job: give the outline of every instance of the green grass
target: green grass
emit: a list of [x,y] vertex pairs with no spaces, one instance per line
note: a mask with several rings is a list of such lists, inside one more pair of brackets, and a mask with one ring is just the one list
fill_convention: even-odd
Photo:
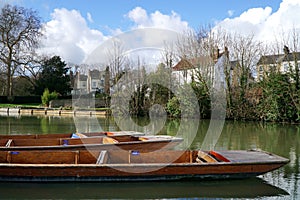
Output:
[[0,108],[38,108],[42,105],[41,104],[37,104],[31,103],[33,104],[0,104]]
[[[40,104],[0,104],[0,108],[20,108],[27,109],[25,108],[30,109],[39,108],[44,107]],[[86,110],[95,111],[93,110],[98,111],[106,111],[110,109],[108,108],[81,108],[77,110]],[[67,108],[63,108],[63,110],[73,110],[69,108]],[[53,108],[56,109],[61,109],[59,108]]]

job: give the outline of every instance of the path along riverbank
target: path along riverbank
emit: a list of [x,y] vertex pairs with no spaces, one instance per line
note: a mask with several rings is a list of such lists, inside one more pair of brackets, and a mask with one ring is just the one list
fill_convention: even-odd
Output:
[[0,115],[15,116],[21,115],[30,116],[37,116],[35,115],[44,116],[97,116],[101,117],[109,115],[108,112],[109,111],[84,110],[67,110],[59,109],[39,108],[13,108],[0,108]]

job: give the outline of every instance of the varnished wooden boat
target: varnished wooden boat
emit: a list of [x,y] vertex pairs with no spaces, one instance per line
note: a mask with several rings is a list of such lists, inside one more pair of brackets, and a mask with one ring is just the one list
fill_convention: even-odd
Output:
[[82,150],[80,149],[97,150],[122,149],[129,150],[133,149],[140,150],[157,150],[162,148],[167,149],[172,148],[182,142],[184,140],[181,138],[164,135],[146,135],[139,132],[134,132],[128,131],[126,132],[109,132],[87,133],[58,134],[36,135],[0,135],[0,151],[5,151],[38,150]]
[[133,150],[129,151],[120,151],[112,150],[94,151],[81,150],[77,151],[0,151],[0,180],[3,181],[61,181],[65,182],[70,181],[88,181],[95,182],[118,181],[142,181],[196,179],[220,179],[243,178],[254,177],[277,169],[288,163],[288,159],[266,152],[253,150],[215,151],[194,151],[172,150],[145,152]]
[[100,132],[95,132],[75,133],[63,133],[43,134],[17,134],[1,135],[0,133],[0,139],[36,139],[55,138],[69,138],[76,137],[74,138],[83,137],[92,137],[107,136],[111,136],[115,137],[118,136],[119,138],[124,137],[124,138],[132,136],[141,136],[145,135],[145,134],[141,132],[131,131],[102,131]]

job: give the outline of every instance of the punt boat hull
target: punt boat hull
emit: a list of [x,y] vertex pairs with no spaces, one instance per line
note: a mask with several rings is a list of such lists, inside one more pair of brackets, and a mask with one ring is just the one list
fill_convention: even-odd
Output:
[[146,149],[148,150],[171,149],[180,144],[183,140],[182,138],[164,135],[145,135],[141,133],[137,132],[101,132],[97,133],[90,133],[80,134],[81,137],[72,138],[73,136],[78,134],[58,134],[36,135],[6,135],[0,136],[0,151],[7,151],[50,150],[82,150],[86,149],[91,150],[132,150],[130,149],[138,150],[142,150]]
[[[83,153],[79,152],[79,157],[77,157],[75,163],[68,164],[55,160],[57,158],[49,155],[41,155],[49,152],[42,152],[37,155],[38,159],[43,159],[47,157],[54,161],[33,161],[31,157],[28,159],[29,163],[22,163],[26,158],[13,158],[13,154],[9,162],[2,154],[2,161],[0,164],[0,181],[16,181],[51,182],[104,182],[127,181],[153,181],[196,180],[219,179],[237,179],[254,177],[277,169],[288,163],[288,159],[272,154],[266,152],[256,151],[220,151],[219,154],[225,157],[229,161],[205,162],[196,162],[197,151],[179,151],[171,150],[165,151],[143,153],[135,151],[126,151],[118,152],[116,151],[108,152],[112,157],[97,164],[91,163],[83,160],[90,156],[83,157],[88,152]],[[82,161],[87,163],[80,163],[80,157],[82,157]],[[178,157],[173,157],[177,154]]]

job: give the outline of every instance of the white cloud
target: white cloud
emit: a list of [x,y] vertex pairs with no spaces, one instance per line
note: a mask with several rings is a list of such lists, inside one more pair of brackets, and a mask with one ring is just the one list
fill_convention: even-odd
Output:
[[176,41],[181,36],[178,32],[167,29],[157,28],[140,28],[138,29],[134,29],[128,32],[124,32],[109,39],[104,42],[99,46],[91,53],[86,61],[87,64],[96,64],[111,61],[111,56],[108,52],[113,52],[118,46],[121,47],[123,55],[127,56],[128,58],[133,59],[139,58],[148,62],[145,63],[153,63],[158,62],[158,57],[160,58],[165,44],[169,44]]
[[150,28],[148,27],[155,28],[160,28],[169,29],[174,31],[183,32],[189,29],[188,22],[182,20],[180,15],[173,11],[170,15],[163,14],[159,11],[156,11],[152,13],[148,14],[146,10],[140,7],[136,7],[127,14],[126,16],[135,23],[134,28],[146,28],[144,27]]
[[94,22],[90,13],[88,11],[87,16],[87,18],[90,23],[93,23]]
[[[85,62],[87,58],[91,57],[91,54],[99,58],[99,49],[108,38],[115,37],[123,39],[127,45],[125,50],[130,51],[135,49],[144,48],[149,52],[149,48],[163,48],[164,42],[177,39],[176,34],[190,29],[187,22],[182,20],[180,16],[177,13],[173,12],[169,15],[165,15],[158,11],[148,14],[144,8],[137,7],[126,14],[127,19],[130,19],[134,24],[132,30],[142,28],[142,31],[124,32],[120,29],[118,29],[111,31],[112,36],[104,36],[100,31],[89,28],[86,21],[93,22],[92,15],[87,12],[86,19],[76,10],[68,10],[64,8],[54,10],[52,14],[52,18],[49,22],[45,23],[43,31],[45,36],[40,52],[52,55],[57,55],[61,56],[63,60],[78,64]],[[102,53],[105,58],[105,53]],[[97,49],[96,53],[93,51]]]
[[230,17],[233,16],[234,12],[233,10],[228,10],[227,12]]
[[272,8],[270,7],[266,7],[265,9],[261,8],[254,8],[250,9],[247,11],[241,14],[239,18],[242,21],[249,22],[254,25],[255,25],[259,24],[263,22],[269,17],[272,12]]
[[55,9],[52,15],[52,20],[46,23],[43,30],[45,38],[42,42],[43,47],[39,50],[43,53],[61,56],[65,61],[79,64],[85,59],[87,54],[91,53],[98,45],[106,39],[106,38],[100,31],[91,29],[88,27],[86,21],[77,10],[68,10],[63,8],[61,9]]
[[128,17],[137,24],[148,24],[146,25],[147,27],[149,22],[147,11],[140,7],[136,7],[127,14]]
[[276,34],[283,30],[287,32],[293,28],[300,29],[300,11],[300,0],[282,0],[282,1],[278,10],[272,12],[272,8],[268,7],[262,8],[252,8],[248,10],[243,13],[238,17],[234,18],[227,18],[216,25],[216,28],[223,27],[221,28],[231,32],[239,33],[245,35],[254,34],[255,38],[264,41],[271,41],[275,39]]

